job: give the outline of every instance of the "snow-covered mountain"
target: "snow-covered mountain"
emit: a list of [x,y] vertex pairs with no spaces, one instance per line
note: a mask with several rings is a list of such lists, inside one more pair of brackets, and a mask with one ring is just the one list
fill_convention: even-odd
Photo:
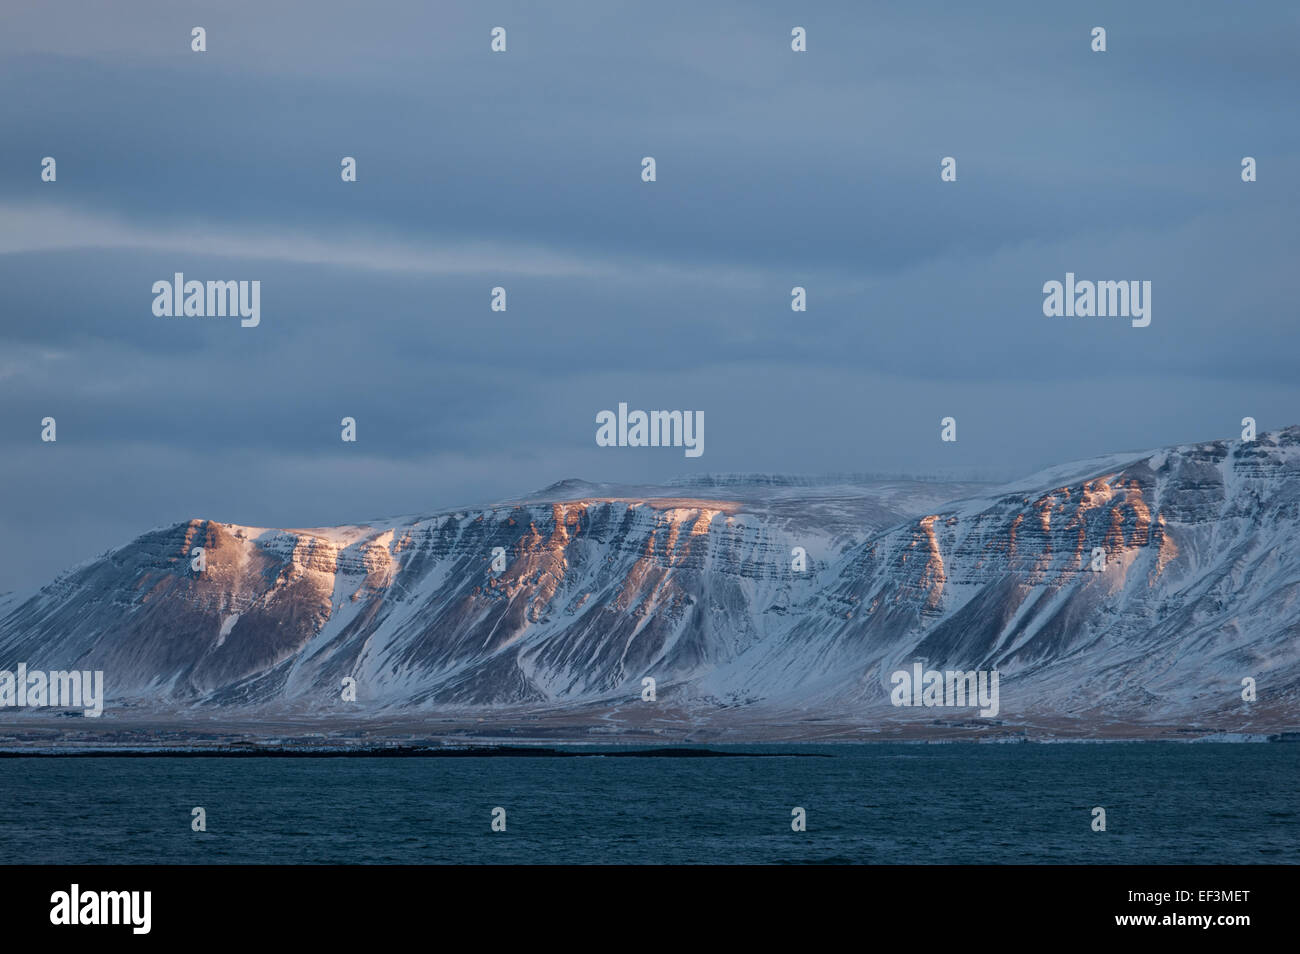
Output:
[[[974,710],[905,709],[890,705],[890,673],[919,661],[927,668],[999,671],[1002,720],[1087,726],[1119,722],[1200,725],[1242,716],[1257,732],[1295,728],[1300,718],[1300,426],[1247,443],[1218,441],[1080,462],[1003,486],[845,477],[709,476],[655,488],[566,482],[494,507],[320,529],[277,530],[196,520],[152,531],[28,595],[0,599],[0,668],[103,669],[109,701],[163,711],[401,712],[582,710],[594,718],[641,703],[643,677],[656,679],[658,701],[703,719],[740,710],[757,724],[793,713],[868,725],[886,719],[970,718]],[[1257,701],[1241,700],[1246,677],[1256,681]],[[341,699],[346,677],[356,680],[356,702]],[[495,548],[504,551],[505,570],[493,569]],[[190,568],[198,546],[207,566]]]

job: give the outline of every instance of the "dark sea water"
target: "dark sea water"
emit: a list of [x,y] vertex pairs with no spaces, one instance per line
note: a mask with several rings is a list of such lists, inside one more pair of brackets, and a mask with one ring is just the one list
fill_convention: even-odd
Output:
[[[817,753],[827,758],[41,758],[0,759],[0,861],[8,863],[1139,863],[1300,863],[1300,744],[1135,744],[873,745],[724,747],[719,751]],[[206,808],[207,832],[191,832],[191,808]],[[806,808],[807,832],[791,831],[791,808]],[[1091,831],[1093,806],[1106,808],[1107,832]],[[506,808],[507,831],[489,830],[495,806]]]

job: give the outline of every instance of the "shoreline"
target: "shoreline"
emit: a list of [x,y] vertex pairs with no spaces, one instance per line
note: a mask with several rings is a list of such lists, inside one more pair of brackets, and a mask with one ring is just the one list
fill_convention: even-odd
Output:
[[649,748],[638,742],[562,742],[459,745],[426,743],[382,745],[349,745],[264,743],[149,745],[91,745],[0,747],[0,759],[27,758],[512,758],[570,758],[593,757],[638,758],[831,758],[828,753],[789,751],[734,751],[740,749],[777,747],[798,748],[813,746],[841,747],[889,745],[992,745],[1015,744],[1058,745],[1100,745],[1283,744],[1300,742],[1300,737],[1291,732],[1262,735],[1213,735],[1190,738],[1017,738],[1012,740],[987,738],[745,742],[659,744]]

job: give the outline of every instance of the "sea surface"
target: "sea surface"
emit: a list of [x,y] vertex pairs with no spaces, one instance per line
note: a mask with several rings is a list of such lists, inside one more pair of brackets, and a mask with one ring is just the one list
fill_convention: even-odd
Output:
[[[1300,744],[1109,743],[1105,744],[907,744],[724,746],[713,750],[732,753],[798,753],[799,757],[655,758],[384,758],[0,758],[0,863],[541,863],[1029,863],[1065,864],[1300,863]],[[207,831],[191,830],[193,807],[205,808]],[[806,809],[807,831],[791,830],[794,807]],[[493,808],[505,808],[506,831],[491,831]],[[1106,832],[1092,830],[1094,806],[1106,811]]]

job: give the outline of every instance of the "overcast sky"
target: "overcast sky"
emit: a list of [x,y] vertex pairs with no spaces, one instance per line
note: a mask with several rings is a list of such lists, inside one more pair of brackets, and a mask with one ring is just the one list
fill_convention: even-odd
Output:
[[[681,3],[132,2],[5,5],[0,14],[0,531],[0,591],[35,585],[152,527],[197,517],[264,526],[317,526],[503,499],[566,477],[649,482],[701,471],[870,472],[1015,476],[1065,459],[1236,435],[1248,414],[1265,430],[1300,422],[1296,297],[1300,8],[1294,2],[1045,4]],[[1082,279],[1151,281],[1152,323],[1044,317],[1042,284],[1070,271]],[[623,401],[633,408],[703,410],[706,451],[596,447],[594,415]],[[198,280],[260,280],[262,321],[155,318],[151,286],[177,272]],[[940,418],[957,417],[958,442],[940,442]],[[807,287],[808,311],[790,311],[791,286]],[[358,182],[340,181],[341,157],[357,158]],[[489,51],[492,27],[507,28],[507,53]],[[808,52],[790,51],[791,27],[806,27]],[[1241,157],[1257,158],[1258,182],[1241,182]],[[490,311],[490,289],[507,288],[508,312]],[[357,443],[340,441],[341,417],[358,420]],[[1107,28],[1107,53],[1090,50],[1092,26]],[[940,182],[942,157],[957,158],[957,182]],[[191,27],[206,28],[208,52],[191,52]],[[57,444],[40,441],[43,417],[57,418]],[[657,182],[641,182],[641,157],[656,157]],[[42,157],[56,157],[57,182],[40,181]]]

